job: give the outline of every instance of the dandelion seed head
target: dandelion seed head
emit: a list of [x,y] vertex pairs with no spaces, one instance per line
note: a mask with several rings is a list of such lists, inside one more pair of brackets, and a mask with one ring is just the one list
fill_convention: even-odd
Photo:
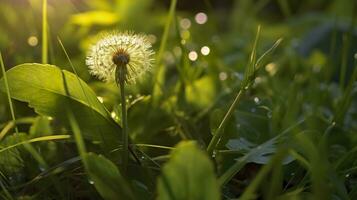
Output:
[[115,73],[117,66],[126,67],[126,83],[133,83],[138,78],[150,70],[153,63],[153,53],[152,46],[147,36],[142,34],[135,34],[132,32],[110,32],[102,34],[97,42],[89,50],[86,60],[86,65],[88,66],[90,74],[105,82],[115,82]]

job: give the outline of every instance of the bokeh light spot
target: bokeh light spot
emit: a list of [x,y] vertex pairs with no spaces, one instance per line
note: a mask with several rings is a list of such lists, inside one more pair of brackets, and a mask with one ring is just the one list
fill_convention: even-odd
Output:
[[227,73],[225,72],[220,72],[219,75],[219,79],[222,81],[226,80],[228,77]]
[[30,46],[36,46],[38,43],[38,38],[35,36],[30,36],[27,41]]
[[190,32],[186,30],[184,30],[180,32],[181,38],[185,40],[189,39],[190,37]]
[[205,56],[209,55],[210,51],[210,48],[207,46],[203,46],[201,49],[201,51],[202,55],[206,55]]
[[180,24],[181,28],[185,29],[189,29],[191,25],[191,21],[189,19],[185,18],[183,18],[180,22]]
[[204,24],[206,23],[208,18],[206,14],[202,12],[198,13],[197,13],[195,17],[195,19],[196,23],[200,24]]
[[148,38],[149,42],[153,44],[156,43],[157,39],[157,37],[155,35],[151,34],[147,36],[149,37]]
[[277,67],[275,63],[270,63],[266,65],[265,68],[265,69],[269,74],[270,75],[272,76],[275,75],[276,71],[277,73]]
[[193,51],[189,52],[188,56],[191,61],[196,61],[198,57],[198,55],[196,51]]

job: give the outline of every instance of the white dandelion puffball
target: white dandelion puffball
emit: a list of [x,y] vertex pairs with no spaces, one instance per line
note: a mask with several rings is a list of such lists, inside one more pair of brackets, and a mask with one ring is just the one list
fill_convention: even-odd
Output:
[[102,35],[96,44],[91,47],[86,59],[86,65],[88,66],[90,74],[105,82],[114,82],[116,78],[115,75],[117,67],[126,67],[125,81],[128,83],[133,83],[139,77],[150,70],[153,62],[153,52],[151,43],[148,40],[147,36],[142,34],[135,34],[132,32],[111,32]]

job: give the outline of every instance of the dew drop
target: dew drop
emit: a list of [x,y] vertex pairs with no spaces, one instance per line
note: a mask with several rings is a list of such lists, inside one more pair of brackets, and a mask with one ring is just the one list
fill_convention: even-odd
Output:
[[260,99],[258,97],[254,97],[254,101],[256,104],[260,104]]
[[268,119],[269,118],[272,118],[272,111],[269,111],[267,114]]
[[212,156],[212,158],[215,158],[217,153],[216,151],[213,151]]
[[116,114],[113,110],[113,112],[111,112],[111,116],[114,120],[117,116]]
[[104,101],[103,97],[97,96],[97,98],[100,102],[101,103],[105,102]]
[[238,80],[243,80],[244,79],[244,75],[240,73],[235,72],[233,73],[232,74],[232,78],[238,78]]
[[40,165],[39,170],[42,172],[46,171],[45,170],[45,168],[41,166]]
[[93,185],[94,183],[94,181],[93,181],[89,179],[89,181],[88,179],[89,184]]

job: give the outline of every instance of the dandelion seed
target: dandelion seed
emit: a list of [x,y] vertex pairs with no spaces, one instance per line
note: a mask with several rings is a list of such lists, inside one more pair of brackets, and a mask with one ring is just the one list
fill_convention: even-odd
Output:
[[124,78],[126,83],[132,83],[151,68],[153,61],[152,55],[155,53],[151,50],[152,46],[147,35],[135,34],[131,32],[111,32],[109,33],[103,34],[96,44],[92,46],[86,59],[86,63],[91,74],[101,80],[107,82],[114,82],[116,79],[116,70],[120,67],[124,68],[125,74]]

